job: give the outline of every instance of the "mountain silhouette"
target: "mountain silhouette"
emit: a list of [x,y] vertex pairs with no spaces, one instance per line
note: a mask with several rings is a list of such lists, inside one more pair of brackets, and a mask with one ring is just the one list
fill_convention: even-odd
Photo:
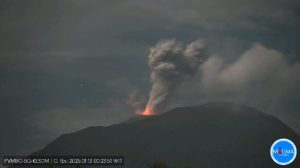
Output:
[[[66,134],[61,136],[52,142],[43,149],[33,154],[34,155],[121,155],[125,157],[125,168],[143,168],[152,163],[158,161],[163,162],[171,168],[184,168],[188,167],[197,168],[219,168],[223,167],[228,168],[272,168],[280,166],[273,162],[270,156],[270,147],[274,141],[280,138],[287,138],[293,141],[297,145],[300,141],[299,136],[282,122],[276,118],[253,108],[232,103],[218,102],[214,102],[198,106],[176,108],[162,114],[149,117],[131,120],[131,121],[105,127],[90,127],[70,134]],[[295,161],[287,167],[300,167],[298,156]]]

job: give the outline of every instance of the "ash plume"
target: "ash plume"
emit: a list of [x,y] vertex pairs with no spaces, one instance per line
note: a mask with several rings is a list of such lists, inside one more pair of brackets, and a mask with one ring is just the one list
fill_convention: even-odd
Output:
[[180,84],[187,78],[194,76],[198,70],[200,64],[204,63],[205,57],[205,42],[202,40],[198,40],[194,41],[189,44],[184,44],[173,39],[171,40],[166,40],[158,42],[155,46],[151,47],[150,50],[148,64],[150,68],[151,72],[151,77],[152,87],[149,95],[149,99],[146,108],[145,113],[151,111],[152,113],[156,113],[163,109]]

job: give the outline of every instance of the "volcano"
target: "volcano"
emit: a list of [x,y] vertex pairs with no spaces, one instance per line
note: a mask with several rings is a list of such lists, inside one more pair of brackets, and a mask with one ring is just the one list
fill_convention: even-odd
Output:
[[[210,168],[219,168],[223,167],[238,168],[270,168],[279,167],[272,160],[270,156],[270,148],[273,142],[280,138],[287,138],[291,140],[299,147],[300,138],[297,134],[278,119],[265,113],[250,107],[232,103],[216,102],[198,106],[188,107],[181,107],[173,109],[162,114],[136,119],[131,121],[105,127],[90,127],[70,134],[66,134],[61,136],[52,142],[43,149],[33,154],[34,155],[121,155],[125,157],[125,168],[146,168],[150,164],[159,161],[164,163],[171,168],[184,168],[188,167],[197,168],[201,167]],[[300,167],[299,159],[297,157],[294,162],[286,167]]]

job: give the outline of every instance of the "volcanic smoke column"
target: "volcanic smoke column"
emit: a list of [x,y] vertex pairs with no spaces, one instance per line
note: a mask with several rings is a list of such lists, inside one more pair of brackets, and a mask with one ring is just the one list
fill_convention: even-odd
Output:
[[204,62],[205,57],[205,53],[204,51],[205,45],[203,40],[197,40],[189,44],[185,45],[182,43],[175,40],[166,40],[158,42],[154,47],[150,47],[150,53],[148,57],[149,58],[148,62],[151,72],[151,77],[152,87],[149,95],[149,99],[145,110],[142,115],[151,115],[156,113],[163,109],[168,102],[170,98],[177,88],[186,78],[194,76],[198,70],[200,64]]

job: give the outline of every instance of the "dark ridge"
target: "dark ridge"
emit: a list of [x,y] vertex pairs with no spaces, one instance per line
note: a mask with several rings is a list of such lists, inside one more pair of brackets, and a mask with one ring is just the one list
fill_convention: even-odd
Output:
[[[250,107],[232,103],[218,102],[213,102],[202,105],[190,107],[178,107],[162,114],[144,118],[136,118],[126,122],[106,127],[90,127],[74,133],[62,135],[34,155],[121,155],[125,156],[125,168],[144,168],[150,163],[157,161],[162,161],[173,168],[195,167],[218,168],[222,167],[239,168],[270,168],[279,167],[271,160],[269,152],[271,144],[276,140],[280,138],[287,138],[292,140],[296,144],[300,144],[300,139],[298,135],[278,119],[272,116]],[[289,167],[300,167],[298,158]]]

